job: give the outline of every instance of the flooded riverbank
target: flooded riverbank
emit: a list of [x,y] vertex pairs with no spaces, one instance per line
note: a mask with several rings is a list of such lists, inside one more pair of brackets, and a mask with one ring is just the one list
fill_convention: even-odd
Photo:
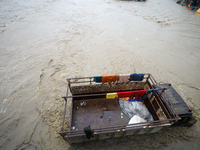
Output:
[[[32,1],[0,0],[0,80],[1,84],[0,89],[0,149],[95,149],[121,149],[125,147],[128,149],[149,149],[164,148],[169,149],[178,148],[187,149],[187,146],[193,146],[193,149],[199,149],[199,123],[190,129],[184,128],[172,129],[156,134],[96,142],[71,146],[66,142],[57,134],[60,130],[64,106],[64,100],[60,97],[65,96],[66,90],[66,78],[75,77],[101,75],[106,74],[147,73],[151,73],[158,82],[169,82],[176,89],[186,102],[190,108],[194,110],[194,113],[199,119],[200,115],[199,109],[200,105],[199,98],[200,82],[199,78],[200,70],[200,46],[199,42],[200,38],[200,15],[180,5],[176,4],[174,0],[160,1],[158,0],[142,2],[110,0],[67,1],[61,0],[56,1],[52,0]],[[69,108],[66,114],[66,118],[70,118]],[[67,128],[69,122],[64,126]],[[168,147],[162,147],[168,145]]]

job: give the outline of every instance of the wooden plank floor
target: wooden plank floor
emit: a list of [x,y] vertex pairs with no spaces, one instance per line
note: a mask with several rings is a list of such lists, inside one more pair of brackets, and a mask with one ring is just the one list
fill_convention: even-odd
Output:
[[[81,101],[82,100],[75,101],[73,102],[72,127],[75,126],[76,129],[81,130],[82,130],[89,125],[90,125],[92,129],[104,127],[121,125],[128,124],[129,120],[129,119],[121,110],[115,99],[97,98],[95,99],[89,99]],[[80,106],[80,103],[87,101],[86,102],[86,106]],[[103,112],[104,113],[103,118],[99,118],[102,113]],[[121,114],[123,114],[123,118],[122,119]],[[111,115],[111,120],[109,120],[109,118]],[[78,106],[78,110],[77,108]]]

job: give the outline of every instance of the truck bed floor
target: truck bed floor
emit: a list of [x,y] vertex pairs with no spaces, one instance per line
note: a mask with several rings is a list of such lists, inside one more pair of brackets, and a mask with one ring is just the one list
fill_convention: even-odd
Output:
[[[75,126],[76,130],[83,130],[86,126],[90,125],[92,129],[104,127],[121,125],[128,124],[129,119],[122,111],[115,99],[109,99],[109,100],[105,98],[99,98],[95,99],[91,99],[74,101],[73,106],[73,111],[72,118],[73,116],[72,122],[72,126]],[[86,106],[82,106],[79,104],[83,102],[86,102]],[[100,116],[103,112],[103,116],[101,119]],[[111,120],[109,119],[110,117],[111,115]],[[77,108],[78,106],[78,110]]]

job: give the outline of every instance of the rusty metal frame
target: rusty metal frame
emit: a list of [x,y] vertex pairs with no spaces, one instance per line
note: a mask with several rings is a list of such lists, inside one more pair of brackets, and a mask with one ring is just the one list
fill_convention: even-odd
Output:
[[[171,106],[167,108],[171,109],[169,108],[173,109],[170,111],[173,111],[175,116],[173,117],[177,118],[181,119],[180,118],[176,112],[168,97],[164,91],[162,95],[161,93],[161,97],[167,102],[169,102],[167,103]],[[156,84],[157,84],[158,87],[161,88],[160,86],[153,77],[154,76],[151,76]],[[164,95],[164,96],[163,97],[163,95]]]
[[[160,100],[159,103],[160,104],[163,109],[164,107],[164,111],[168,114],[166,115],[170,117],[170,115],[164,106],[162,102],[159,97],[158,98],[156,94],[155,96],[156,98]],[[153,88],[150,82],[148,80],[148,84],[151,89]]]
[[[180,120],[180,118],[176,112],[173,106],[169,100],[169,99],[165,92],[161,92],[160,95],[155,94],[157,95],[156,96],[160,97],[165,100],[165,102],[169,103],[167,105],[169,104],[171,106],[169,107],[167,106],[169,110],[173,116],[175,118],[179,118]],[[156,88],[161,88],[157,82],[151,74],[150,76],[150,80],[155,88],[158,87]],[[162,100],[161,103],[163,104]]]
[[[174,118],[169,119],[165,120],[158,120],[150,122],[140,123],[127,125],[115,126],[106,127],[102,128],[94,129],[94,133],[99,134],[116,132],[121,131],[126,131],[130,130],[141,129],[146,126],[148,126],[147,128],[151,127],[152,126],[161,126],[166,124],[167,123],[172,123],[180,119],[180,118],[173,107],[164,91],[164,88],[161,88],[154,78],[153,78],[151,74],[144,74],[149,76],[145,78],[148,80],[146,80],[147,84],[150,80],[154,87],[151,88],[159,88],[159,90],[162,90],[160,94],[159,95],[157,94],[155,95],[157,99],[159,99],[161,103],[164,107],[166,109],[163,103],[160,98],[160,97],[164,99],[165,101],[169,103],[172,108],[173,109],[169,111],[173,111],[175,113],[172,113]],[[80,78],[68,78],[67,80],[68,82],[66,96],[64,97],[65,101],[64,111],[62,127],[61,126],[61,130],[59,133],[63,138],[69,142],[66,137],[70,137],[81,136],[85,135],[84,131],[83,130],[79,130],[77,131],[71,130],[72,118],[70,120],[70,130],[68,131],[63,131],[64,127],[65,118],[67,103],[67,99],[70,98],[88,96],[100,96],[108,94],[106,93],[96,94],[92,94],[78,95],[68,96],[68,90],[69,88],[71,92],[71,84],[75,83],[79,83],[81,82],[71,82],[71,80],[76,79],[74,80],[81,79],[91,79],[89,80],[91,81],[86,81],[80,83],[87,83],[89,82],[91,84],[92,81],[91,80],[93,77],[84,77]],[[73,101],[72,99],[71,114],[72,116],[73,107]],[[164,93],[164,97],[162,96]]]
[[[106,96],[107,94],[107,93],[114,93],[112,92],[108,92],[106,93],[96,94],[89,94],[79,95],[69,96],[61,97],[65,99],[66,98],[70,98],[83,97],[88,97],[92,96],[90,97],[95,96]],[[166,89],[167,88],[161,88],[157,90],[162,90],[162,91]]]
[[[153,126],[161,126],[171,122],[172,121],[176,121],[173,119],[168,119],[166,120],[158,120],[150,122],[139,123],[123,125],[119,126],[111,126],[102,128],[98,128],[94,129],[93,130],[95,134],[101,134],[114,132],[123,131],[127,131],[131,130],[142,129],[147,126],[147,128],[153,128]],[[69,130],[71,131],[61,131],[60,134],[65,134],[65,136],[69,137],[80,136],[85,135],[85,134],[83,130],[77,130],[79,131],[73,130]],[[163,122],[165,123],[160,123]]]
[[[83,83],[89,83],[94,82],[96,81],[92,81],[90,80],[95,78],[93,77],[79,77],[77,78],[68,78],[67,81],[70,81],[70,84]],[[87,81],[88,80],[84,81],[79,81],[81,82],[74,81],[74,82],[70,80],[80,80],[81,79],[91,79]],[[143,78],[146,79],[147,79],[152,75],[148,73],[143,74],[145,75],[149,75],[146,77]],[[129,81],[132,82],[143,82],[141,81]],[[117,84],[122,84],[120,83],[118,83],[118,79],[116,83]],[[101,84],[102,83],[98,83],[97,85]],[[122,83],[127,83],[128,82],[124,82]],[[104,84],[106,84],[105,82]]]
[[67,98],[68,94],[68,91],[69,87],[68,85],[67,88],[66,97],[63,97],[65,101],[64,111],[63,120],[62,124],[61,131],[63,131],[64,125],[65,116],[66,112],[67,100],[68,96]]

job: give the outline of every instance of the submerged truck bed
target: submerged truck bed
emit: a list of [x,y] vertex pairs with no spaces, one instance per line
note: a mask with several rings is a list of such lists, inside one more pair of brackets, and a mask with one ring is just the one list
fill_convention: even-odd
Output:
[[[67,98],[72,98],[70,129],[64,132],[63,127],[66,121],[65,119],[66,105],[65,106],[62,129],[60,134],[64,139],[70,143],[74,143],[87,142],[86,136],[84,132],[84,128],[90,125],[93,132],[93,137],[89,140],[97,140],[113,138],[139,134],[145,134],[154,133],[159,131],[164,128],[170,126],[180,119],[170,102],[167,98],[162,96],[165,91],[165,87],[163,88],[159,86],[153,77],[149,74],[145,74],[143,81],[124,83],[100,84],[96,84],[91,77],[76,78],[72,78],[68,79],[68,86],[73,96],[68,96],[68,91],[66,97],[64,97],[67,103]],[[155,121],[140,123],[132,124],[128,124],[130,119],[123,113],[119,105],[115,99],[106,99],[106,93],[117,92],[129,91],[142,90],[146,90],[155,88],[159,88],[159,92],[155,95],[153,99],[150,101],[148,96],[143,102],[143,103],[152,115],[154,120]]]

